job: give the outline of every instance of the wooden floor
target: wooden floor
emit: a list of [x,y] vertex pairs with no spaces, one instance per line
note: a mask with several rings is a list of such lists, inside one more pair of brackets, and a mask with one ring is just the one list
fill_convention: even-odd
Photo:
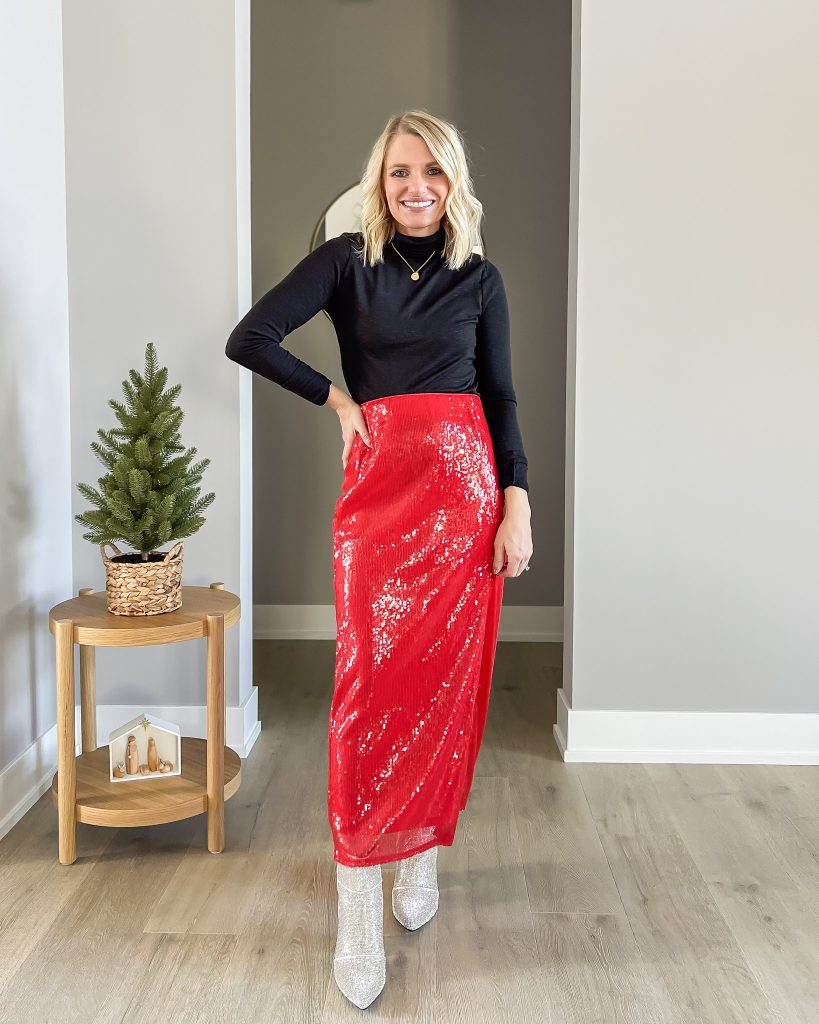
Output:
[[388,982],[378,999],[362,1012],[344,999],[331,977],[336,917],[335,868],[326,811],[326,738],[335,643],[262,641],[255,650],[263,731],[243,768],[243,787],[226,805],[226,851],[218,856],[206,852],[205,817],[149,828],[112,830],[79,825],[77,863],[61,867],[57,860],[56,812],[47,793],[0,843],[0,1022],[31,1024],[317,1022],[357,1019],[444,1022],[553,1022],[557,1024],[775,1024],[818,1020],[819,781],[816,767],[563,764],[551,734],[562,652],[559,645],[500,644],[486,733],[469,802],[452,847],[439,850],[440,910],[422,931],[406,933],[392,917],[389,897],[394,867],[383,867]]

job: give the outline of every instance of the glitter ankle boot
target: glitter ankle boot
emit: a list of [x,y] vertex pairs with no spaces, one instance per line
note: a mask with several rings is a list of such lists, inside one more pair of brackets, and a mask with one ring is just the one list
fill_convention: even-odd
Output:
[[410,930],[418,929],[432,918],[438,909],[439,897],[437,882],[437,845],[426,850],[397,862],[392,898],[393,914],[404,927]]
[[338,916],[338,930],[334,961],[334,975],[336,983],[344,995],[359,1008],[365,1008],[381,993],[386,981],[386,961],[383,937],[383,899],[381,865],[350,867],[337,862]]

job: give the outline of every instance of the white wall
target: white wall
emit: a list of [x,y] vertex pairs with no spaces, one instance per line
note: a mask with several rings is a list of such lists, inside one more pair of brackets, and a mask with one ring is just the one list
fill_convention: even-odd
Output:
[[816,131],[818,7],[806,0],[771,6],[761,0],[667,5],[641,0],[577,0],[575,14],[583,60],[575,70],[574,196],[577,225],[573,519],[569,519],[567,597],[574,595],[565,697],[574,709],[794,713],[793,752],[819,752],[819,627],[819,473],[817,467],[819,352],[819,206],[814,195],[819,174],[819,136]]
[[[108,398],[122,398],[121,383],[130,368],[142,369],[146,342],[154,341],[160,363],[169,367],[169,384],[181,382],[182,442],[197,449],[196,459],[211,459],[200,487],[217,493],[200,531],[184,541],[183,584],[206,586],[217,580],[244,598],[241,626],[226,633],[226,690],[229,704],[237,705],[251,692],[250,662],[237,671],[240,631],[250,647],[252,599],[248,580],[241,580],[242,509],[240,373],[224,356],[224,343],[249,294],[248,238],[239,236],[237,213],[250,182],[237,180],[237,51],[241,86],[246,91],[249,22],[246,2],[117,4],[87,0],[65,5],[64,42],[72,399],[71,434],[74,480],[95,481],[101,469],[89,446],[100,426],[116,425]],[[205,642],[97,652],[98,699],[101,704],[203,705],[206,646]],[[105,587],[100,548],[84,540],[78,523],[73,533],[76,586]],[[74,514],[88,506],[76,489],[72,496]],[[236,10],[245,36],[236,47]],[[240,287],[237,269],[241,254],[246,281]]]
[[[243,620],[226,635],[227,742],[245,756],[258,733],[256,691],[252,684],[251,445],[251,376],[224,357],[225,338],[250,303],[249,166],[249,0],[128,5],[92,0],[68,4],[41,2],[3,6],[1,23],[3,160],[0,164],[0,317],[3,444],[0,450],[3,607],[0,689],[0,837],[50,785],[56,759],[53,639],[48,630],[48,609],[85,587],[106,587],[99,547],[87,542],[73,516],[87,508],[76,482],[94,483],[104,470],[89,448],[98,428],[117,425],[109,398],[122,399],[121,383],[132,367],[142,370],[146,341],[153,341],[172,384],[181,382],[182,442],[210,460],[201,490],[217,492],[201,531],[185,541],[184,584],[205,586],[219,580],[242,598]],[[161,708],[190,735],[204,735],[206,641],[97,652],[98,743],[106,743],[108,730],[140,711]]]
[[70,507],[69,368],[60,4],[51,0],[33,0],[28,4],[4,5],[0,10],[0,117],[3,157],[0,161],[0,430],[0,537],[0,607],[0,836],[6,832],[25,809],[31,778],[41,778],[44,762],[56,761],[56,740],[47,738],[56,718],[53,641],[48,628],[48,609],[73,592]]

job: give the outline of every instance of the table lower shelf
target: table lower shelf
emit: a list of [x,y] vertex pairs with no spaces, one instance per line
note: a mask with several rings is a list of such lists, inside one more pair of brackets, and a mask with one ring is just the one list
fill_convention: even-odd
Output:
[[[182,737],[182,774],[165,778],[111,782],[109,776],[109,751],[107,745],[76,756],[76,820],[83,823],[113,827],[128,827],[161,824],[193,816],[208,811],[206,783],[207,747],[206,739]],[[241,780],[241,759],[233,749],[225,746],[225,772],[224,799],[229,799],[239,788]],[[58,772],[52,780],[52,802],[58,806]]]

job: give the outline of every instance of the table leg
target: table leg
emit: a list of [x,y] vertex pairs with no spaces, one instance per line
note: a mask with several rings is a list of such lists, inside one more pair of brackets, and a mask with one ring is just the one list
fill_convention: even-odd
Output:
[[[93,752],[97,748],[96,725],[96,692],[95,649],[94,645],[79,645],[81,728],[82,752]],[[95,592],[93,588],[80,588],[78,596],[91,595]]]
[[58,846],[60,864],[72,864],[76,859],[76,784],[73,621],[62,619],[55,622],[56,658],[58,784]]
[[81,723],[82,745],[82,752],[92,752],[97,749],[96,728],[96,683],[95,660],[95,646],[79,645]]
[[225,664],[224,643],[224,614],[207,614],[207,799],[208,813],[208,850],[214,853],[222,852],[224,845],[224,778],[225,710],[224,669]]

